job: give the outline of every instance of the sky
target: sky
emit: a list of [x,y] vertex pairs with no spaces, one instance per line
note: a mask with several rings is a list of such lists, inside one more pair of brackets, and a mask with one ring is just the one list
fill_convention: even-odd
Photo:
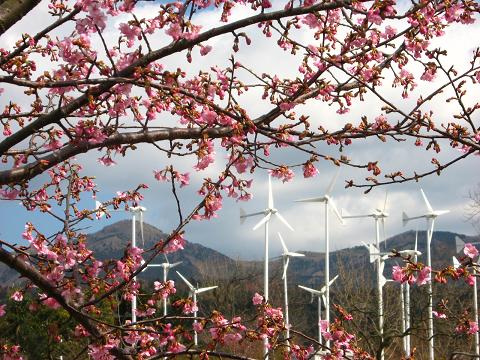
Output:
[[[479,157],[473,156],[450,167],[439,176],[434,175],[423,179],[418,183],[408,183],[376,188],[365,196],[362,189],[344,189],[345,180],[363,178],[366,174],[347,167],[342,168],[332,195],[338,208],[353,214],[365,214],[382,205],[387,191],[389,217],[386,224],[386,237],[411,229],[425,229],[425,222],[412,223],[403,228],[401,220],[402,210],[415,216],[426,211],[419,189],[423,188],[434,209],[450,209],[450,213],[438,219],[436,229],[476,236],[476,231],[467,218],[470,192],[476,189],[479,177]],[[143,145],[125,159],[115,158],[118,165],[106,168],[98,163],[96,154],[81,155],[77,159],[85,164],[85,174],[95,174],[97,183],[101,189],[97,200],[106,201],[118,191],[134,187],[138,182],[150,185],[142,205],[146,207],[145,221],[166,232],[172,230],[178,223],[174,199],[169,191],[170,185],[157,182],[153,177],[153,169],[162,169],[173,160],[178,170],[190,171],[191,185],[180,190],[179,195],[186,213],[201,199],[196,193],[203,178],[217,175],[225,161],[225,155],[218,151],[216,161],[207,171],[197,172],[191,170],[195,159],[168,159],[151,146]],[[294,228],[294,233],[277,221],[271,221],[270,243],[271,257],[280,254],[281,248],[277,233],[281,232],[290,250],[324,251],[323,205],[296,203],[298,199],[322,195],[338,169],[329,163],[321,161],[318,166],[320,173],[315,178],[304,179],[300,171],[296,172],[295,179],[287,184],[273,179],[275,206]],[[239,219],[240,207],[249,212],[262,211],[267,205],[267,172],[259,170],[247,178],[254,178],[252,190],[253,199],[248,202],[240,202],[224,197],[223,208],[215,219],[190,223],[187,227],[186,239],[214,249],[234,258],[259,259],[263,257],[264,230],[252,231],[252,227],[261,218],[250,218],[241,226]],[[358,162],[376,158],[386,172],[401,169],[409,173],[431,169],[430,160],[433,155],[442,161],[458,155],[458,151],[445,147],[438,156],[413,146],[411,142],[397,143],[368,140],[355,143],[346,150],[346,154]],[[296,60],[277,50],[263,51],[270,42],[264,38],[256,35],[252,37],[253,45],[242,49],[237,60],[255,67],[257,71],[273,71],[283,76],[296,72]],[[374,224],[372,219],[351,219],[342,226],[332,214],[330,218],[331,248],[335,250],[374,241]],[[0,235],[12,243],[19,242],[25,221],[32,221],[47,232],[59,225],[45,217],[26,213],[16,202],[4,203],[1,208]],[[368,96],[365,102],[354,105],[349,114],[341,117],[323,104],[306,105],[302,110],[313,115],[313,120],[334,128],[346,122],[355,122],[364,114],[371,118],[379,115],[380,102]],[[465,28],[457,26],[438,42],[449,51],[449,61],[459,67],[468,65],[468,57],[480,41],[470,35],[480,30],[478,24]],[[214,48],[207,58],[194,56],[194,63],[188,66],[187,73],[192,74],[216,64],[224,66],[231,51],[231,42],[220,39],[207,43]],[[48,23],[44,5],[40,6],[0,38],[0,47],[9,48],[22,32],[31,31],[32,26],[40,28]],[[85,224],[87,233],[96,231],[109,224],[129,217],[127,213],[115,212],[110,220],[91,221]],[[283,149],[272,153],[272,158],[284,162],[297,162],[306,160],[295,151]],[[434,101],[430,108],[447,122],[452,113],[451,105]],[[397,103],[401,100],[407,110],[415,97],[406,101],[400,99],[400,90],[384,87],[382,94]],[[258,103],[253,92],[243,100],[253,115],[262,113],[266,108]],[[200,20],[205,29],[218,24],[218,12],[211,11],[204,14]],[[184,57],[173,56],[165,61],[165,67],[186,66]],[[136,16],[141,17],[154,11],[158,4],[146,2]],[[319,150],[332,155],[339,155],[335,148],[320,143]],[[109,24],[105,36],[107,42],[114,42],[113,24]],[[433,84],[421,83],[415,94],[427,93]],[[161,46],[166,40],[158,35],[153,42],[153,46]],[[84,206],[94,206],[94,199],[84,199]],[[243,10],[234,15],[239,18],[247,13]],[[30,18],[38,19],[38,23],[32,24]],[[464,38],[471,39],[466,47]],[[23,95],[15,94],[20,102]]]

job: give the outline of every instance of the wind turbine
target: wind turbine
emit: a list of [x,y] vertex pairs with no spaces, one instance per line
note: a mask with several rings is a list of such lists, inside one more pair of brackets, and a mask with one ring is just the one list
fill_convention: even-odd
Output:
[[284,282],[284,294],[285,308],[284,310],[285,316],[286,331],[287,345],[289,349],[290,328],[289,317],[288,303],[287,280],[287,271],[290,259],[290,257],[302,257],[306,255],[300,253],[290,252],[286,246],[284,241],[280,233],[278,233],[282,245],[283,251],[282,255],[283,261],[283,271],[282,278]]
[[[327,286],[324,285],[320,290],[316,290],[311,288],[300,285],[298,285],[298,287],[310,293],[312,298],[312,303],[315,296],[316,297],[318,298],[318,341],[321,345],[322,344],[322,340],[321,321],[322,320],[321,313],[321,306],[322,300],[324,304],[326,307],[326,294]],[[327,284],[329,288],[338,277],[338,275],[337,275]]]
[[[478,324],[479,319],[478,314],[478,301],[477,286],[476,267],[472,265],[473,277],[474,275],[473,294],[474,320]],[[465,243],[460,237],[456,236],[455,238],[456,246],[457,253],[461,251],[464,247]],[[479,334],[478,330],[475,334],[475,355],[480,355],[480,343]],[[461,265],[455,256],[453,258],[454,268],[457,269]],[[471,245],[476,245],[480,244],[480,242],[472,242]]]
[[[431,243],[433,234],[434,224],[437,217],[441,215],[445,214],[449,212],[449,210],[434,210],[428,200],[423,190],[424,189],[420,189],[423,199],[427,208],[427,212],[425,214],[413,217],[409,217],[404,211],[402,214],[402,221],[404,226],[411,220],[425,218],[427,223],[427,266],[431,267]],[[434,342],[433,319],[433,291],[432,284],[431,280],[428,284],[428,291],[429,295],[428,300],[428,327],[429,349],[429,359],[432,360],[434,359]]]
[[[146,210],[146,208],[141,206],[134,207],[130,207],[129,210],[132,214],[132,247],[136,247],[136,220],[137,214],[139,215],[142,243],[144,244],[143,218],[143,214]],[[132,323],[136,322],[137,299],[137,297],[135,294],[132,299],[131,313]],[[133,279],[133,282],[136,282],[136,275]]]
[[[330,268],[329,264],[330,250],[329,227],[329,213],[331,208],[339,220],[342,225],[344,223],[343,219],[334,202],[330,194],[332,191],[339,174],[340,168],[332,179],[323,196],[312,198],[297,200],[297,202],[307,202],[324,203],[324,212],[325,246],[325,284],[326,290],[325,295],[326,303],[325,308],[326,306],[326,320],[330,325],[330,296],[329,292],[330,276]],[[329,342],[327,342],[328,347]]]
[[[196,305],[197,303],[197,294],[198,294],[218,288],[218,286],[214,286],[201,288],[195,287],[181,274],[177,271],[176,272],[184,282],[189,288],[190,289],[189,293],[192,295],[194,304]],[[194,313],[194,319],[193,324],[194,322],[193,330],[194,328],[194,345],[197,346],[198,344],[198,335],[195,329],[195,325],[197,322],[197,310],[195,310]]]
[[[265,229],[264,262],[264,297],[265,301],[269,301],[269,287],[268,276],[269,272],[268,268],[269,254],[268,252],[269,248],[269,223],[273,214],[286,226],[292,231],[295,231],[290,224],[286,220],[278,211],[274,206],[273,194],[271,180],[271,176],[269,173],[268,178],[268,199],[267,208],[262,211],[257,212],[248,214],[246,214],[241,208],[240,213],[240,219],[241,225],[247,217],[262,215],[264,216],[253,228],[254,231],[260,227],[260,226],[265,225]],[[268,352],[268,340],[266,337],[264,340],[264,355],[267,356]]]
[[[387,205],[388,193],[386,193],[383,208],[384,209],[376,208],[372,213],[360,215],[342,215],[343,219],[354,218],[366,218],[370,217],[374,219],[375,223],[375,231],[376,235],[375,246],[373,244],[365,245],[369,249],[370,257],[370,262],[375,262],[377,271],[377,290],[378,316],[378,323],[381,342],[383,345],[383,329],[384,325],[383,302],[383,287],[387,281],[383,273],[385,261],[389,256],[388,254],[380,255],[380,222],[384,230],[385,223],[385,218],[389,216],[386,210]],[[384,360],[384,351],[382,347],[381,360]],[[383,230],[383,234],[386,232]]]
[[[407,282],[401,284],[402,298],[402,304],[404,300],[404,303],[402,313],[404,320],[403,322],[404,326],[403,332],[411,328],[411,319],[410,296],[410,284]],[[408,256],[412,256],[414,264],[417,262],[417,257],[423,255],[418,249],[418,231],[416,231],[415,236],[415,242],[414,249],[413,253],[408,253],[404,255]],[[411,350],[411,335],[407,334],[404,338],[404,348],[406,356],[410,356]]]
[[[173,268],[181,264],[182,262],[183,261],[172,263],[169,262],[167,257],[166,254],[164,254],[166,262],[159,264],[149,264],[145,267],[147,268],[152,267],[162,267],[163,269],[163,282],[166,283],[167,279],[168,271]],[[167,317],[167,298],[163,298],[163,315]]]

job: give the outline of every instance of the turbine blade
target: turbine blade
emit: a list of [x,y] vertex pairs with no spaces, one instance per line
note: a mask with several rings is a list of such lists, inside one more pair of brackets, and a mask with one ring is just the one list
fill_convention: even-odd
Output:
[[387,208],[388,194],[388,189],[385,193],[384,205],[383,208],[382,212],[385,212]]
[[339,275],[336,275],[334,278],[329,281],[329,286],[333,284],[335,282]]
[[313,289],[300,285],[298,285],[298,287],[312,294],[313,295],[321,295],[321,292],[317,290]]
[[178,261],[180,262],[171,263],[171,264],[169,263],[168,267],[171,268],[173,268],[183,263],[181,262],[183,261]]
[[465,245],[465,243],[460,237],[456,236],[455,239],[456,253],[458,253],[462,251]]
[[322,295],[321,298],[324,305],[325,308],[326,306],[326,299],[325,295]]
[[416,230],[415,237],[415,241],[414,250],[417,251],[418,251],[418,230]]
[[289,224],[283,216],[278,212],[275,213],[275,214],[284,224],[286,226],[292,231],[294,231],[293,227]]
[[457,258],[454,255],[452,258],[453,262],[453,266],[455,270],[456,269],[460,267],[461,265]]
[[406,225],[410,219],[406,213],[404,212],[402,212],[402,225],[405,226],[406,226]]
[[269,174],[268,177],[268,207],[269,209],[273,209],[274,208],[274,204],[273,193],[271,179],[271,174]]
[[241,225],[245,222],[246,214],[245,210],[242,208],[240,208],[240,223]]
[[386,277],[382,274],[380,276],[380,285],[383,289],[383,287],[387,282],[387,281]]
[[335,204],[335,203],[331,197],[329,200],[329,206],[330,206],[342,225],[344,224],[344,221],[342,216],[338,210],[338,209]]
[[296,200],[294,201],[296,202],[323,202],[327,199],[324,196],[322,197],[307,198]]
[[254,231],[264,224],[270,220],[271,215],[270,211],[266,216],[259,221],[253,228]]
[[143,217],[143,210],[140,210],[140,225],[141,235],[142,243],[142,247],[145,247],[144,238],[144,234]]
[[339,166],[335,174],[326,190],[325,194],[328,195],[330,194],[333,189],[334,186],[339,175],[340,171],[341,168]]
[[385,218],[383,217],[381,218],[382,234],[384,242],[384,248],[386,252],[387,250],[387,242],[385,226]]
[[304,257],[305,255],[305,254],[293,252],[289,252],[286,254],[290,257]]
[[283,248],[284,254],[288,254],[289,253],[288,248],[287,248],[282,236],[280,232],[278,232],[278,235],[280,239],[282,247]]
[[99,219],[105,215],[105,211],[100,209],[102,208],[102,203],[98,201],[95,201],[95,209],[97,212],[97,218]]
[[208,287],[197,289],[196,292],[198,294],[212,290],[218,288],[218,286],[210,286],[212,287]]
[[191,291],[195,291],[195,287],[180,273],[177,270],[176,272],[179,276],[185,283],[190,289]]
[[290,260],[288,256],[284,264],[284,267],[282,276],[282,280],[285,279],[287,270],[289,263]]
[[433,209],[426,196],[423,190],[424,189],[420,189],[422,196],[429,212],[433,212]]

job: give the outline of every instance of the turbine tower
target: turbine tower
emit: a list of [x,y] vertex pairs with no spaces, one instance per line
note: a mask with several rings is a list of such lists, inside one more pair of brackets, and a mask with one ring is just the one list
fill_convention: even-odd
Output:
[[[247,214],[241,209],[240,222],[243,223],[247,217],[262,215],[264,216],[253,228],[254,231],[260,227],[260,226],[265,225],[265,229],[264,258],[264,297],[265,301],[269,301],[269,287],[268,276],[269,272],[268,268],[269,256],[269,223],[273,214],[286,226],[292,231],[295,231],[291,226],[285,219],[278,211],[274,206],[273,194],[271,180],[271,176],[269,173],[268,180],[268,200],[267,207],[265,210],[253,213]],[[264,354],[267,358],[268,354],[268,340],[266,337],[264,340]]]
[[[420,189],[423,199],[427,208],[427,212],[425,214],[413,217],[409,217],[404,211],[402,217],[402,221],[404,226],[411,220],[425,218],[427,223],[427,244],[426,248],[427,252],[427,266],[431,267],[431,243],[433,234],[434,226],[435,221],[438,216],[445,214],[449,212],[449,210],[434,210],[428,200],[423,190],[424,189]],[[434,360],[434,342],[433,319],[433,292],[432,283],[431,280],[428,284],[428,291],[429,295],[428,300],[428,327],[429,349],[429,359]]]
[[[127,209],[132,215],[132,241],[131,246],[136,248],[136,218],[138,213],[140,225],[140,230],[142,242],[142,245],[144,245],[144,235],[143,218],[143,214],[147,209],[141,206],[137,206],[135,207],[131,207]],[[131,302],[131,320],[133,324],[136,320],[137,298],[135,294],[134,295]],[[97,212],[97,218],[99,219],[105,215],[106,213],[103,206],[101,202],[95,200],[95,208]],[[119,208],[112,211],[121,211]],[[136,282],[136,275],[133,279],[134,282]]]
[[[142,243],[144,244],[143,218],[143,214],[146,210],[146,208],[141,206],[134,207],[130,207],[129,210],[132,214],[132,247],[136,247],[136,218],[137,214],[139,215]],[[137,299],[137,297],[135,294],[132,299],[131,306],[131,313],[132,323],[136,322]],[[136,275],[133,279],[134,282],[136,282]]]
[[[478,305],[477,282],[477,277],[476,275],[477,271],[474,265],[472,268],[474,280],[473,289],[473,299],[474,317],[474,321],[478,324],[479,319],[478,312]],[[458,253],[464,249],[465,243],[460,237],[456,236],[455,238],[456,246],[456,252]],[[480,344],[479,333],[478,330],[475,334],[475,355],[478,357],[480,354]],[[455,256],[453,258],[454,268],[457,269],[461,265]],[[476,245],[480,244],[480,242],[473,242],[469,244]]]
[[[315,296],[316,297],[318,298],[318,340],[319,344],[322,344],[322,340],[321,321],[322,320],[321,313],[321,307],[322,299],[324,304],[326,307],[326,294],[327,286],[323,286],[320,290],[316,290],[311,288],[300,285],[298,285],[298,287],[310,293],[312,297],[312,303]],[[337,275],[332,279],[331,279],[328,285],[329,288],[339,276]]]
[[[369,249],[371,262],[376,262],[377,276],[377,291],[378,317],[378,321],[381,343],[383,345],[383,329],[384,325],[383,302],[383,287],[387,280],[386,279],[383,274],[384,263],[385,259],[389,257],[389,255],[379,256],[380,242],[380,222],[381,222],[383,230],[385,225],[385,218],[389,216],[386,210],[387,205],[388,193],[386,193],[384,202],[383,209],[377,208],[371,213],[362,215],[342,215],[343,219],[354,218],[373,218],[375,222],[375,231],[376,235],[375,246],[371,244],[365,246]],[[384,351],[382,347],[381,356],[381,360],[384,360]],[[372,255],[372,252],[379,253],[376,255]]]
[[[197,294],[198,294],[218,288],[218,286],[214,286],[201,288],[195,287],[181,274],[177,271],[176,272],[179,276],[189,288],[189,293],[192,295],[194,304],[196,305],[197,303]],[[193,324],[194,322],[193,330],[194,328],[194,345],[197,346],[198,344],[198,335],[195,329],[196,329],[195,325],[197,322],[197,310],[195,310],[194,313],[194,319]]]
[[[166,283],[169,270],[181,264],[182,262],[183,261],[172,263],[169,262],[167,257],[166,254],[164,254],[166,262],[159,264],[147,264],[146,269],[150,267],[162,267],[163,269],[163,282]],[[167,316],[167,298],[163,298],[163,316]]]
[[284,282],[284,296],[285,308],[284,310],[285,316],[286,334],[288,350],[289,348],[290,329],[289,316],[288,298],[287,285],[287,271],[290,259],[290,257],[302,257],[306,255],[300,253],[290,252],[286,246],[284,241],[280,233],[278,233],[282,245],[283,251],[282,255],[283,261],[283,270],[282,279]]
[[[404,301],[404,307],[403,311],[404,321],[404,332],[409,330],[411,326],[411,317],[410,294],[410,284],[407,282],[401,284],[402,296],[402,301]],[[416,231],[415,235],[414,252],[409,254],[403,254],[407,256],[411,256],[414,263],[416,263],[418,256],[421,256],[422,254],[418,249],[418,231]],[[411,336],[409,332],[404,338],[404,350],[406,356],[410,356],[411,350]]]
[[[329,213],[331,208],[339,220],[341,224],[343,224],[343,220],[341,215],[336,206],[330,194],[334,186],[338,176],[340,168],[339,168],[326,190],[324,195],[320,197],[297,200],[297,202],[307,202],[324,203],[324,222],[325,236],[324,234],[325,242],[325,282],[326,290],[325,295],[326,303],[325,308],[326,306],[326,320],[330,325],[330,297],[329,293],[330,275],[330,268],[329,264],[330,250],[329,227]],[[327,346],[329,343],[327,341]]]

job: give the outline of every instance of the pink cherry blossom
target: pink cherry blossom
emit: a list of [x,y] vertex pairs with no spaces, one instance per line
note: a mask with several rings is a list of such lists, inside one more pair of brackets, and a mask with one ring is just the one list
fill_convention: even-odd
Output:
[[476,279],[476,277],[470,274],[471,275],[469,275],[465,278],[465,282],[470,286],[474,286]]
[[20,291],[16,291],[11,295],[11,299],[17,302],[21,302],[23,299],[23,293]]
[[1,304],[0,307],[0,317],[3,317],[6,313],[6,309],[5,311],[6,304]]
[[264,299],[265,298],[261,295],[257,293],[254,294],[256,295],[254,295],[252,300],[254,305],[261,305],[263,303]]
[[479,251],[477,249],[474,245],[470,243],[466,243],[464,247],[464,254],[470,258],[472,259],[478,256],[479,255]]
[[472,335],[478,332],[479,330],[478,323],[473,321],[469,321],[469,325],[468,334],[470,334]]
[[419,271],[417,280],[417,284],[420,286],[425,284],[431,281],[431,268],[427,266],[425,266]]
[[433,310],[432,313],[435,317],[441,319],[445,319],[447,318],[446,314]]
[[305,178],[313,177],[316,176],[319,172],[311,162],[307,162],[303,167],[303,174]]

